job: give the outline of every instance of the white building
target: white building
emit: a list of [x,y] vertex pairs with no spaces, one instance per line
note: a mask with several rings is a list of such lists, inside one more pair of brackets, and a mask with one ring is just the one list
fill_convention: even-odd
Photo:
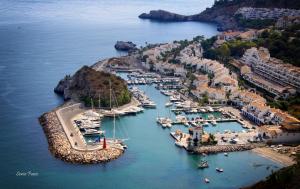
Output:
[[[251,67],[252,71],[256,74],[282,86],[285,86],[295,88],[299,93],[300,89],[300,68],[298,67],[292,66],[294,65],[284,63],[280,60],[279,59],[271,58],[268,49],[260,47],[259,49],[258,49],[254,47],[252,48],[247,50],[241,59],[241,62]],[[252,79],[254,83],[256,79],[249,78],[247,79],[251,80]]]

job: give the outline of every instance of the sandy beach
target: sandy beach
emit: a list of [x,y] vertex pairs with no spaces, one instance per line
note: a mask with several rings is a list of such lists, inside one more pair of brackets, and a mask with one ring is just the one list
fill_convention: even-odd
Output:
[[286,155],[281,154],[271,149],[266,147],[261,147],[263,148],[258,148],[252,149],[252,151],[264,157],[272,160],[281,164],[285,166],[289,166],[294,164],[295,163],[296,163],[292,158]]

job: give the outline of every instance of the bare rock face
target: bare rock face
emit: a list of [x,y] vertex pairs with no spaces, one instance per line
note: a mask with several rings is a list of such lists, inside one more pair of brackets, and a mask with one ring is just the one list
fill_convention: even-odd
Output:
[[127,42],[123,41],[117,41],[114,47],[115,47],[115,49],[122,51],[132,51],[136,49],[137,49],[136,46],[137,45],[132,42],[128,41]]
[[70,96],[68,94],[68,89],[71,83],[71,81],[72,81],[70,76],[65,76],[65,78],[59,81],[58,85],[54,88],[54,92],[58,94],[63,95],[64,99],[66,100],[70,99]]
[[152,10],[147,14],[148,13],[144,13],[140,15],[139,14],[139,18],[144,19],[150,19],[160,21],[187,21],[188,17],[183,15],[178,14],[169,12],[164,10]]

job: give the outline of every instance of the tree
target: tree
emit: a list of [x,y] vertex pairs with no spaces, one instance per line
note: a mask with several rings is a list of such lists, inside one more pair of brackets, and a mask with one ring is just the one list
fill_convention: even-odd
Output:
[[223,44],[219,47],[217,51],[221,59],[222,60],[224,60],[222,61],[228,60],[228,59],[231,54],[230,50],[227,44],[225,44],[227,43]]

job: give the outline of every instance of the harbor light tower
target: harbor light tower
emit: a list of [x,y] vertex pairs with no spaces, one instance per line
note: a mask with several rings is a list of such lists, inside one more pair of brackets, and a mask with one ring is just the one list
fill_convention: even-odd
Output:
[[194,142],[194,146],[200,146],[202,141],[202,138],[203,130],[202,126],[196,126],[198,127],[194,127],[193,130],[192,139]]

